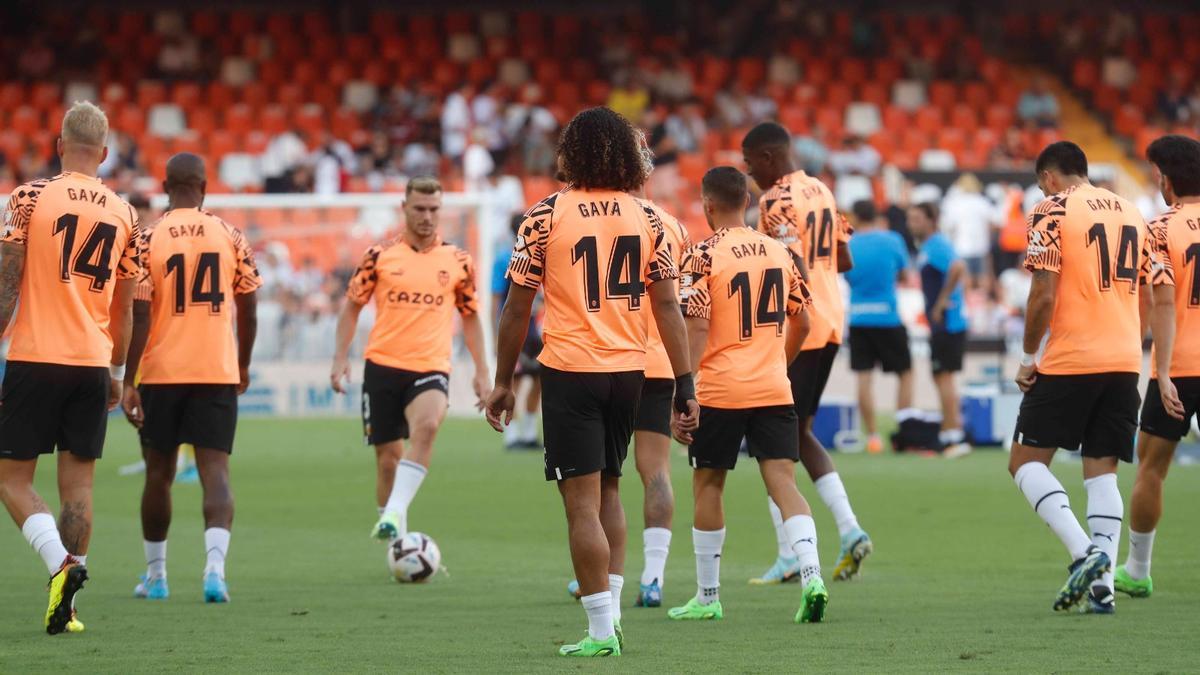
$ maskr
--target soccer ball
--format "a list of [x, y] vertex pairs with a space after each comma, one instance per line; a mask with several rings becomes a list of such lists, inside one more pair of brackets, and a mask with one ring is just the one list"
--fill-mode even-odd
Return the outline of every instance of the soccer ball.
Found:
[[432, 538], [420, 532], [410, 532], [392, 543], [388, 548], [387, 560], [389, 568], [398, 582], [424, 582], [436, 574], [440, 567], [441, 557], [439, 548]]

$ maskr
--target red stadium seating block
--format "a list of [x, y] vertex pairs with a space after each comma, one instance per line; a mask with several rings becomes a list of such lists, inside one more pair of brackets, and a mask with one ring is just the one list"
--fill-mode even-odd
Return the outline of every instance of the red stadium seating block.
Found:
[[13, 111], [9, 125], [12, 130], [24, 135], [29, 135], [39, 130], [42, 126], [42, 116], [40, 112], [33, 107], [28, 105], [22, 105]]
[[942, 109], [931, 105], [927, 105], [916, 111], [914, 118], [914, 125], [925, 134], [931, 134], [935, 133], [944, 125], [945, 121], [944, 115]]
[[178, 82], [172, 87], [171, 96], [171, 102], [178, 106], [188, 115], [199, 106], [202, 96], [202, 92], [199, 84], [192, 82]]
[[244, 103], [238, 103], [230, 106], [225, 110], [225, 129], [234, 134], [240, 136], [244, 135], [250, 131], [254, 125], [252, 108]]
[[166, 86], [162, 82], [154, 80], [146, 80], [138, 83], [137, 88], [137, 104], [144, 109], [148, 109], [155, 105], [166, 102], [167, 98]]
[[276, 135], [286, 131], [289, 127], [287, 113], [284, 107], [278, 104], [271, 104], [262, 108], [259, 114], [259, 128], [270, 136]]
[[276, 88], [273, 97], [275, 101], [284, 106], [289, 108], [300, 105], [307, 102], [307, 94], [304, 86], [293, 82], [283, 84]]
[[973, 107], [966, 103], [959, 103], [952, 107], [950, 122], [951, 126], [955, 127], [962, 130], [967, 133], [973, 133], [979, 128], [979, 119], [978, 115]]
[[1001, 134], [1013, 125], [1014, 114], [1011, 106], [1003, 104], [993, 104], [987, 108], [985, 115], [985, 125], [996, 133]]
[[6, 82], [0, 85], [0, 110], [12, 110], [26, 103], [27, 96], [24, 84], [13, 82]]

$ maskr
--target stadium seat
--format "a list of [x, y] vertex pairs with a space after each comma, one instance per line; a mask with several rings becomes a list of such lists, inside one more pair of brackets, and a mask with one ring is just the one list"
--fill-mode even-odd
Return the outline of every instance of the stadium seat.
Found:
[[222, 159], [227, 155], [238, 151], [239, 144], [236, 138], [229, 132], [224, 130], [217, 130], [207, 135], [208, 141], [208, 148], [207, 157], [210, 163], [215, 166], [219, 166]]
[[1012, 126], [1014, 117], [1012, 107], [1004, 104], [993, 104], [987, 108], [985, 115], [985, 125], [996, 133], [1001, 134], [1010, 127]]
[[847, 133], [859, 136], [870, 137], [883, 127], [879, 109], [874, 103], [859, 102], [848, 105], [845, 110], [845, 116], [844, 127]]
[[98, 92], [95, 83], [84, 81], [71, 81], [65, 86], [62, 97], [62, 103], [72, 103], [75, 101], [95, 101], [99, 100]]
[[240, 190], [248, 186], [261, 184], [262, 177], [259, 171], [259, 158], [255, 155], [244, 153], [233, 153], [223, 156], [219, 166], [219, 178], [234, 190]]
[[42, 125], [42, 116], [34, 107], [27, 105], [21, 105], [13, 111], [9, 125], [12, 130], [24, 135], [29, 135], [40, 129]]
[[137, 104], [144, 109], [148, 110], [155, 105], [166, 102], [167, 98], [166, 86], [162, 82], [153, 80], [147, 80], [138, 83], [137, 88]]
[[953, 153], [949, 151], [940, 149], [927, 149], [922, 151], [918, 158], [917, 166], [919, 170], [926, 171], [954, 171], [957, 167], [957, 161]]
[[374, 108], [378, 101], [378, 89], [374, 83], [363, 80], [355, 80], [347, 83], [343, 88], [342, 105], [346, 108], [360, 113], [364, 113]]
[[172, 138], [180, 134], [187, 129], [187, 122], [182, 110], [179, 106], [169, 103], [160, 103], [151, 107], [146, 121], [146, 130], [152, 134], [164, 138]]
[[260, 112], [258, 118], [258, 128], [269, 136], [273, 136], [281, 133], [287, 130], [290, 126], [286, 109], [282, 105], [276, 104], [271, 104], [264, 107]]
[[946, 122], [941, 108], [930, 105], [917, 109], [913, 119], [915, 126], [927, 134], [932, 134], [938, 132]]
[[926, 88], [922, 82], [915, 80], [900, 80], [893, 85], [892, 94], [892, 102], [896, 105], [911, 112], [923, 107], [926, 103]]
[[206, 90], [204, 99], [207, 106], [213, 110], [222, 111], [226, 110], [235, 103], [236, 99], [233, 88], [228, 84], [221, 82], [214, 82], [209, 84]]
[[170, 102], [178, 106], [183, 110], [185, 114], [190, 114], [200, 104], [202, 96], [202, 92], [199, 84], [192, 82], [179, 82], [174, 84], [171, 91]]
[[966, 103], [960, 103], [953, 106], [951, 111], [950, 126], [954, 127], [968, 133], [973, 133], [979, 128], [979, 118], [974, 108], [970, 105]]

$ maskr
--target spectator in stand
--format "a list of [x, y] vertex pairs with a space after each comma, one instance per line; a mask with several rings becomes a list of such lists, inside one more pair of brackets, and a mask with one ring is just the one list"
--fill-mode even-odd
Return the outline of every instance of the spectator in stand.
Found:
[[39, 148], [33, 139], [26, 139], [23, 152], [16, 163], [15, 172], [17, 181], [23, 183], [38, 178], [47, 178], [56, 174], [49, 173], [49, 164], [47, 160], [47, 154], [43, 149]]
[[372, 134], [369, 143], [356, 151], [358, 162], [358, 174], [365, 176], [373, 190], [378, 190], [382, 188], [384, 178], [396, 175], [396, 154], [390, 138], [386, 132], [377, 128]]
[[200, 74], [201, 59], [198, 41], [193, 37], [183, 32], [166, 37], [158, 55], [156, 66], [158, 76], [164, 80], [171, 81], [195, 78]]
[[1197, 128], [1200, 129], [1200, 80], [1198, 80], [1189, 99], [1190, 119]]
[[678, 164], [679, 153], [674, 141], [669, 134], [661, 111], [656, 108], [649, 108], [642, 119], [642, 127], [647, 130], [646, 144], [653, 156], [653, 171], [646, 182], [646, 195], [664, 207], [669, 213], [676, 214], [681, 213], [682, 205], [680, 198], [682, 184]]
[[455, 163], [459, 163], [466, 149], [469, 139], [468, 135], [472, 122], [469, 102], [474, 94], [473, 87], [468, 83], [464, 83], [459, 89], [449, 94], [443, 103], [441, 114], [441, 153]]
[[692, 75], [683, 65], [683, 59], [677, 54], [673, 54], [667, 58], [666, 64], [654, 78], [654, 93], [656, 97], [666, 103], [675, 104], [682, 102], [690, 97], [694, 87]]
[[948, 191], [942, 205], [942, 211], [939, 224], [940, 228], [950, 239], [958, 256], [964, 261], [969, 276], [971, 288], [984, 288], [990, 286], [987, 282], [990, 245], [992, 238], [992, 226], [997, 220], [995, 207], [982, 193], [982, 185], [974, 174], [966, 173], [961, 176]]
[[607, 107], [622, 115], [632, 122], [639, 121], [650, 102], [650, 94], [636, 71], [620, 70], [613, 76], [613, 87], [608, 97]]
[[1032, 158], [1028, 152], [1024, 136], [1020, 128], [1013, 127], [1006, 130], [1000, 141], [990, 152], [988, 162], [994, 168], [1020, 169], [1028, 167], [1032, 162]]
[[274, 136], [269, 142], [260, 159], [261, 172], [264, 178], [264, 191], [270, 193], [292, 192], [308, 190], [296, 190], [292, 174], [308, 157], [308, 148], [298, 132], [294, 130], [288, 130]]
[[750, 124], [754, 124], [778, 118], [778, 105], [767, 91], [766, 85], [762, 83], [756, 91], [747, 95], [746, 102]]
[[405, 148], [401, 160], [401, 172], [408, 177], [427, 175], [438, 175], [440, 166], [440, 156], [434, 143], [426, 140], [408, 144]]
[[1048, 82], [1045, 77], [1039, 75], [1033, 77], [1029, 88], [1021, 94], [1017, 107], [1017, 115], [1025, 124], [1044, 128], [1053, 128], [1058, 126], [1059, 106], [1056, 98], [1049, 88]]
[[1186, 80], [1182, 73], [1176, 71], [1171, 73], [1167, 86], [1159, 95], [1157, 105], [1157, 112], [1169, 125], [1180, 124], [1186, 124], [1194, 120], [1192, 113], [1192, 100], [1189, 96], [1186, 89]]
[[503, 165], [508, 143], [504, 131], [504, 121], [502, 117], [500, 86], [494, 82], [484, 83], [477, 95], [471, 101], [471, 114], [475, 132], [483, 131], [479, 140], [482, 144], [491, 154], [496, 165]]
[[121, 180], [123, 176], [141, 175], [142, 168], [137, 147], [131, 136], [118, 131], [110, 131], [108, 142], [108, 154], [99, 167], [97, 175], [102, 178]]
[[829, 158], [829, 168], [837, 176], [849, 175], [874, 176], [878, 174], [881, 163], [881, 158], [878, 152], [860, 136], [851, 135], [846, 138], [842, 148], [832, 153]]
[[794, 135], [793, 146], [800, 168], [812, 176], [818, 176], [824, 172], [826, 165], [829, 160], [829, 151], [825, 141], [827, 135], [820, 125], [813, 125], [807, 135]]
[[728, 129], [735, 129], [751, 125], [752, 114], [750, 108], [750, 103], [744, 87], [736, 84], [731, 88], [723, 89], [717, 92], [714, 99], [715, 118], [719, 126]]
[[550, 111], [541, 103], [543, 95], [541, 87], [533, 82], [522, 88], [519, 101], [509, 105], [504, 114], [506, 135], [520, 148], [521, 162], [525, 172], [531, 175], [545, 175], [550, 172], [555, 160], [555, 145], [557, 141], [558, 122]]
[[678, 151], [685, 153], [695, 153], [701, 151], [707, 132], [707, 124], [703, 116], [699, 100], [695, 98], [690, 98], [669, 115], [664, 123], [667, 136]]
[[488, 132], [481, 128], [476, 128], [471, 135], [471, 142], [466, 148], [462, 158], [462, 168], [466, 191], [470, 193], [486, 192], [489, 187], [488, 179], [496, 167], [495, 161], [486, 146]]
[[322, 143], [313, 153], [309, 159], [313, 173], [313, 192], [322, 195], [331, 195], [340, 193], [345, 176], [355, 164], [354, 153], [348, 143], [335, 137], [330, 132], [322, 132]]

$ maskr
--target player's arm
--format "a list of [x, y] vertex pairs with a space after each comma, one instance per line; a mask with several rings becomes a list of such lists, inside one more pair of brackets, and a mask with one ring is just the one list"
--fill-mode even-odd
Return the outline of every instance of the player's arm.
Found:
[[141, 361], [148, 339], [151, 315], [151, 301], [135, 297], [132, 309], [132, 324], [123, 385], [122, 402], [123, 411], [130, 424], [140, 429], [144, 421], [144, 413], [136, 383]]
[[853, 258], [846, 242], [838, 242], [837, 247], [837, 272], [842, 273], [850, 271], [854, 266]]
[[473, 385], [477, 399], [476, 408], [482, 410], [489, 394], [491, 389], [489, 379], [487, 356], [484, 341], [484, 333], [482, 323], [477, 312], [462, 315], [463, 334], [464, 342], [473, 359], [475, 375]]
[[1155, 348], [1154, 353], [1161, 401], [1168, 414], [1179, 420], [1185, 419], [1185, 409], [1170, 376], [1176, 329], [1175, 286], [1174, 270], [1171, 260], [1165, 223], [1157, 222], [1150, 226], [1142, 257], [1142, 268], [1139, 275], [1140, 284], [1139, 291], [1143, 336], [1147, 324], [1146, 315], [1146, 297], [1150, 296], [1149, 325]]
[[1037, 268], [1033, 273], [1031, 288], [1027, 304], [1023, 345], [1025, 355], [1016, 379], [1018, 385], [1024, 392], [1030, 388], [1036, 378], [1036, 367], [1032, 360], [1031, 356], [1036, 353], [1047, 330], [1055, 307], [1060, 275], [1056, 272]]
[[966, 272], [965, 262], [960, 259], [955, 259], [950, 265], [943, 285], [931, 311], [931, 315], [935, 323], [942, 323], [944, 312], [948, 308], [951, 295], [962, 281]]
[[353, 298], [347, 297], [344, 301], [338, 315], [335, 337], [335, 351], [331, 373], [331, 384], [333, 389], [339, 393], [346, 393], [346, 384], [350, 377], [349, 354], [350, 347], [353, 340], [361, 312], [365, 303], [356, 302]]
[[238, 393], [242, 394], [248, 389], [249, 381], [249, 369], [251, 361], [253, 348], [257, 332], [257, 291], [235, 294], [239, 370], [240, 378]]
[[796, 359], [811, 328], [811, 322], [807, 308], [795, 314], [788, 316], [785, 332], [785, 347], [786, 361], [789, 365]]
[[0, 335], [6, 333], [16, 308], [18, 298], [25, 265], [26, 249], [23, 244], [10, 241], [2, 241], [0, 245]]
[[682, 441], [690, 441], [690, 434], [699, 424], [699, 407], [696, 401], [692, 368], [693, 360], [687, 330], [680, 308], [674, 277], [651, 282], [649, 292], [654, 319], [670, 361], [675, 378], [675, 389], [673, 418], [676, 437]]
[[488, 399], [486, 417], [493, 428], [500, 432], [511, 421], [516, 399], [512, 391], [512, 382], [519, 354], [525, 339], [537, 289], [514, 283], [510, 287], [508, 297], [501, 312], [497, 336], [497, 365], [493, 389]]
[[109, 330], [113, 343], [110, 364], [110, 387], [108, 403], [110, 411], [114, 409], [122, 402], [124, 379], [129, 374], [126, 365], [133, 324], [133, 304], [139, 281], [136, 277], [117, 279], [110, 310]]

